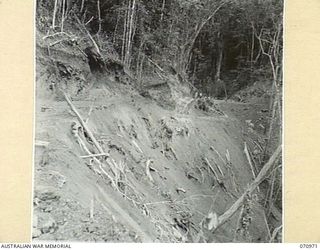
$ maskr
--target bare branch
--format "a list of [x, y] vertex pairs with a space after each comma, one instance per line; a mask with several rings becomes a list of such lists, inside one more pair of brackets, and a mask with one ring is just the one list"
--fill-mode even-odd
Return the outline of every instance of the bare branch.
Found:
[[267, 176], [270, 170], [271, 170], [278, 159], [280, 155], [282, 149], [280, 145], [278, 147], [269, 160], [264, 166], [261, 170], [257, 177], [250, 185], [238, 200], [223, 214], [218, 218], [218, 225], [214, 228], [212, 232], [215, 232], [218, 228], [229, 220], [241, 206], [243, 203], [247, 194], [251, 194]]
[[93, 38], [90, 33], [86, 28], [84, 24], [82, 23], [81, 22], [77, 16], [75, 14], [75, 18], [79, 25], [81, 29], [83, 29], [85, 31], [89, 38], [91, 40], [99, 55], [102, 56], [100, 51], [99, 47], [96, 42]]
[[74, 112], [78, 119], [81, 125], [86, 131], [88, 135], [98, 150], [100, 154], [106, 154], [98, 142], [93, 134], [85, 121], [84, 121], [79, 113], [73, 104], [70, 99], [65, 92], [62, 91], [63, 94], [65, 99], [73, 112]]

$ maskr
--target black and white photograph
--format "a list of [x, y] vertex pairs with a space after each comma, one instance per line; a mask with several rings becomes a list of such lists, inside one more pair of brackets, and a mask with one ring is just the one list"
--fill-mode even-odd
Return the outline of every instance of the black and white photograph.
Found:
[[282, 155], [283, 133], [283, 22], [284, 8], [281, 0], [35, 0], [35, 106], [32, 219], [32, 242], [38, 242], [163, 243], [281, 243], [283, 239], [283, 159]]

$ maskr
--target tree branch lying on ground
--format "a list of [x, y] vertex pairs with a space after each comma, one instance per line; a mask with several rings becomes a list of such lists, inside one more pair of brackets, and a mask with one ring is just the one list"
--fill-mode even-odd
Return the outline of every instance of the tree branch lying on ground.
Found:
[[283, 147], [279, 146], [278, 147], [268, 161], [261, 170], [257, 177], [256, 178], [250, 185], [238, 200], [224, 213], [220, 216], [219, 215], [217, 223], [216, 225], [212, 231], [213, 232], [214, 232], [221, 226], [231, 218], [241, 206], [243, 203], [247, 195], [252, 193], [267, 176], [267, 175], [272, 169], [274, 165], [278, 159], [281, 153], [282, 148]]

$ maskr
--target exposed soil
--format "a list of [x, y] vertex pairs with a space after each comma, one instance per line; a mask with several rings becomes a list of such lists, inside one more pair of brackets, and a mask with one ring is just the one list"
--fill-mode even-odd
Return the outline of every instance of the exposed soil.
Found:
[[[266, 242], [269, 236], [263, 209], [264, 194], [256, 192], [247, 202], [250, 223], [242, 230], [237, 230], [240, 211], [213, 234], [208, 229], [209, 215], [213, 213], [220, 215], [230, 207], [244, 191], [254, 178], [244, 152], [244, 141], [251, 151], [258, 172], [263, 163], [262, 152], [266, 136], [264, 132], [268, 122], [269, 95], [265, 92], [258, 96], [248, 97], [245, 103], [233, 100], [223, 101], [210, 100], [209, 104], [197, 105], [197, 101], [189, 95], [187, 90], [179, 87], [179, 80], [173, 75], [168, 74], [164, 83], [157, 84], [163, 80], [155, 79], [148, 83], [148, 88], [139, 88], [134, 80], [124, 76], [117, 82], [112, 74], [95, 76], [91, 74], [84, 56], [70, 45], [53, 46], [49, 52], [45, 45], [37, 44], [36, 129], [35, 140], [49, 143], [43, 146], [36, 143], [35, 152], [34, 185], [34, 207], [33, 240], [121, 242]], [[111, 157], [99, 156], [95, 158], [104, 164], [101, 169], [92, 158], [81, 158], [88, 154], [79, 143], [74, 131], [76, 125], [77, 133], [92, 154], [99, 153], [84, 131], [77, 125], [78, 121], [58, 88], [69, 94], [73, 104], [84, 119], [103, 149]], [[273, 228], [281, 224], [281, 217], [274, 212]], [[219, 176], [219, 180], [214, 176], [207, 161], [215, 168]], [[208, 105], [204, 110], [200, 105]], [[105, 173], [109, 174], [112, 178], [108, 178]], [[258, 82], [255, 88], [260, 88]]]

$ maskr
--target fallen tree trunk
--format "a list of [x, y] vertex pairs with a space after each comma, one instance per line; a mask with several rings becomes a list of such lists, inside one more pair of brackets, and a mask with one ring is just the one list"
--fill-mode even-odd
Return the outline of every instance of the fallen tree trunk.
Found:
[[218, 221], [216, 227], [211, 231], [214, 232], [222, 225], [230, 219], [242, 205], [247, 195], [252, 193], [267, 176], [267, 175], [272, 168], [279, 157], [282, 149], [280, 145], [273, 154], [269, 160], [263, 167], [258, 175], [238, 200], [224, 213], [220, 216], [218, 217]]
[[100, 154], [104, 154], [104, 155], [108, 156], [104, 151], [98, 142], [89, 128], [86, 122], [84, 121], [79, 113], [75, 107], [72, 103], [70, 99], [65, 92], [62, 91], [63, 95], [64, 95], [65, 99], [70, 107], [77, 117], [82, 127], [86, 130], [87, 134], [90, 138], [95, 146], [98, 150]]
[[92, 43], [96, 49], [99, 55], [102, 57], [99, 47], [97, 43], [93, 38], [92, 36], [83, 23], [81, 23], [81, 22], [77, 16], [75, 14], [75, 18], [76, 20], [79, 25], [80, 29], [83, 29], [88, 36]]

